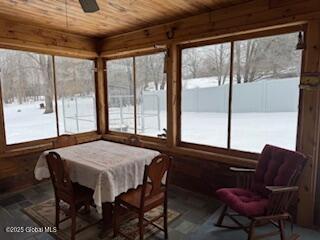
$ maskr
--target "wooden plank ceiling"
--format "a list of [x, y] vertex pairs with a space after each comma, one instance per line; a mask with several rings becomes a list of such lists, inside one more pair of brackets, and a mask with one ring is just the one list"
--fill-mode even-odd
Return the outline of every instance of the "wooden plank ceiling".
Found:
[[185, 17], [191, 16], [212, 10], [240, 3], [247, 0], [97, 0], [100, 7], [100, 11], [95, 13], [84, 13], [81, 8], [78, 0], [0, 0], [0, 18], [44, 27], [94, 37], [101, 37], [110, 36], [172, 21]]

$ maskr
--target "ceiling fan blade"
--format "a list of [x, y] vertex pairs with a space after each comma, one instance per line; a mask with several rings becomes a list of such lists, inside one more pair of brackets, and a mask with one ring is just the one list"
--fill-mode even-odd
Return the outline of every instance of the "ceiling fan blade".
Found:
[[83, 9], [85, 13], [90, 13], [95, 12], [99, 10], [99, 7], [96, 1], [97, 0], [79, 0], [80, 3], [82, 8]]

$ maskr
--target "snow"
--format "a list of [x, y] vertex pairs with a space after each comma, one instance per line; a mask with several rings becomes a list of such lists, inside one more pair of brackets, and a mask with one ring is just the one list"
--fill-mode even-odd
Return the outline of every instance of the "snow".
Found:
[[[265, 144], [271, 144], [290, 149], [295, 149], [296, 142], [297, 120], [298, 119], [297, 112], [271, 112], [267, 113], [233, 113], [231, 121], [231, 149], [253, 152], [261, 152]], [[227, 113], [203, 112], [182, 112], [181, 134], [182, 141], [187, 142], [225, 148], [227, 147], [227, 134], [228, 124]], [[158, 127], [157, 116], [152, 110], [145, 113], [150, 116], [145, 118], [145, 130], [141, 129], [141, 118], [140, 116], [137, 125], [139, 134], [156, 137], [158, 134], [163, 133], [162, 129], [166, 127], [166, 112], [161, 110], [160, 117], [160, 131]], [[119, 125], [119, 114], [114, 107], [110, 116], [111, 123], [114, 123], [109, 127], [119, 131], [117, 127], [117, 122]], [[125, 117], [130, 118], [123, 122], [130, 128], [123, 131], [134, 132], [133, 112]]]
[[[294, 150], [296, 145], [297, 121], [298, 117], [296, 112], [273, 112], [271, 113], [233, 113], [231, 121], [231, 149], [253, 152], [261, 152], [265, 144], [271, 144]], [[226, 148], [227, 146], [227, 114], [223, 113], [202, 113], [186, 112], [182, 114], [182, 141]]]
[[5, 122], [6, 136], [7, 144], [10, 144], [35, 140], [48, 138], [57, 136], [55, 113], [47, 114], [43, 114], [44, 110], [39, 107], [40, 102], [38, 102], [29, 104], [27, 103], [19, 105], [20, 104], [8, 104], [4, 105], [4, 112]]
[[[44, 101], [37, 101], [39, 102], [34, 102], [19, 104], [15, 103], [11, 104], [4, 104], [4, 110], [6, 137], [7, 144], [11, 144], [24, 142], [55, 137], [57, 136], [56, 117], [55, 113], [44, 114], [44, 109], [40, 109], [40, 104]], [[78, 118], [75, 117], [75, 101], [70, 99], [65, 100], [65, 111], [63, 111], [63, 105], [62, 100], [58, 100], [58, 114], [60, 134], [69, 133], [76, 133], [92, 131], [96, 130], [96, 118], [94, 100], [92, 97], [83, 97], [78, 100]], [[66, 118], [63, 117], [65, 113]]]
[[205, 77], [201, 78], [185, 79], [182, 80], [182, 85], [183, 89], [203, 88], [211, 87], [215, 87], [219, 85], [217, 77]]

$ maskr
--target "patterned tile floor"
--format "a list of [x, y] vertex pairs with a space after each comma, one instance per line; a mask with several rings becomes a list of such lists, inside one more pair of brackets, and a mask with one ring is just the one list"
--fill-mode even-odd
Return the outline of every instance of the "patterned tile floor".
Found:
[[[218, 201], [212, 198], [190, 192], [176, 187], [172, 187], [169, 192], [169, 207], [181, 213], [181, 216], [170, 224], [169, 231], [169, 239], [178, 240], [183, 239], [198, 240], [237, 240], [246, 239], [246, 235], [240, 231], [232, 231], [216, 228], [212, 225], [219, 211], [217, 211], [220, 205]], [[0, 240], [50, 240], [55, 238], [45, 233], [4, 233], [4, 226], [38, 226], [30, 218], [21, 211], [25, 207], [53, 198], [53, 190], [50, 182], [46, 182], [36, 185], [25, 190], [0, 196]], [[311, 240], [320, 239], [320, 232], [295, 227], [295, 230], [302, 235], [302, 239]], [[153, 240], [163, 239], [163, 234], [159, 233], [148, 239]]]

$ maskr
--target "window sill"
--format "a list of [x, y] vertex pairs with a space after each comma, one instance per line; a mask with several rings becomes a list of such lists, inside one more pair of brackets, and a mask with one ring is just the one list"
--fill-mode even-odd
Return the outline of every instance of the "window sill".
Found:
[[[202, 149], [198, 149], [192, 148], [188, 146], [177, 146], [169, 147], [166, 141], [149, 141], [141, 139], [145, 147], [163, 152], [165, 152], [174, 156], [181, 157], [188, 157], [200, 160], [217, 162], [230, 165], [246, 167], [256, 167], [257, 161], [256, 159], [259, 154], [255, 154], [253, 155], [249, 153], [247, 157], [245, 153], [236, 151], [229, 155], [227, 150], [225, 153], [218, 152], [214, 152], [214, 148], [209, 151]], [[103, 135], [102, 139], [109, 141], [112, 141], [120, 143], [124, 143], [127, 138], [128, 137], [121, 134], [108, 133], [108, 134]], [[163, 140], [162, 138], [158, 140]]]
[[219, 163], [238, 166], [247, 167], [251, 167], [255, 168], [257, 164], [257, 160], [256, 159], [243, 157], [241, 156], [229, 155], [226, 153], [216, 153], [212, 151], [207, 151], [194, 149], [186, 147], [178, 146], [177, 146], [172, 149], [168, 151], [172, 153], [172, 154], [184, 157], [188, 157], [195, 158], [200, 160], [217, 162]]
[[[159, 151], [164, 151], [164, 152], [168, 151], [167, 142], [167, 140], [165, 139], [149, 137], [140, 136], [139, 134], [139, 139], [145, 148], [146, 148]], [[126, 144], [126, 141], [130, 135], [131, 134], [125, 134], [111, 133], [109, 132], [108, 134], [104, 134], [102, 138], [103, 140], [115, 142], [123, 144]]]
[[[53, 148], [52, 142], [57, 138], [52, 138], [50, 139], [38, 140], [25, 143], [22, 143], [10, 145], [6, 146], [6, 148], [4, 152], [0, 154], [0, 158], [11, 157], [13, 157], [25, 155], [39, 153]], [[78, 143], [83, 143], [91, 141], [93, 141], [101, 139], [101, 135], [96, 132], [89, 132], [87, 133], [75, 134], [76, 137], [78, 141]]]

